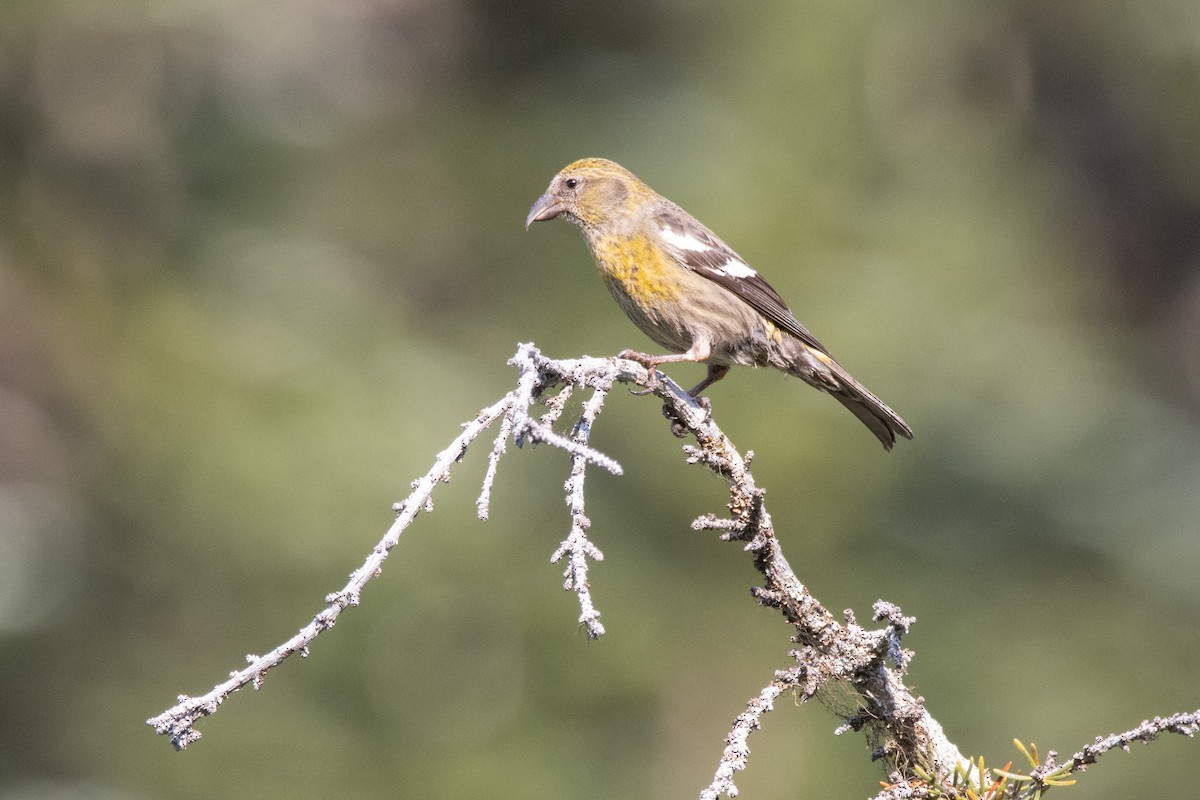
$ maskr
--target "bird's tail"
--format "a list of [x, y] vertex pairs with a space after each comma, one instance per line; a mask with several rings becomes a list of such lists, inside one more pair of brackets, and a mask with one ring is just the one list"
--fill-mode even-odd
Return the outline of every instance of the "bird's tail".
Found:
[[851, 379], [849, 386], [842, 390], [830, 392], [834, 397], [849, 410], [873, 432], [887, 450], [891, 450], [898, 436], [912, 440], [913, 432], [900, 416], [860, 384]]
[[898, 436], [912, 440], [913, 432], [900, 416], [854, 378], [837, 362], [830, 355], [796, 340], [797, 351], [788, 372], [829, 393], [850, 411], [874, 433], [886, 449], [891, 450]]

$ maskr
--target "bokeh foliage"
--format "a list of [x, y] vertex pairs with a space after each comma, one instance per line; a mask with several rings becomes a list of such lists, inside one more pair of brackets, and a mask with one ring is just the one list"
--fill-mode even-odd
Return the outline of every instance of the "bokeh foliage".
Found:
[[[306, 661], [288, 665], [201, 725], [207, 738], [179, 755], [141, 723], [182, 692], [197, 693], [304, 623], [390, 523], [390, 506], [473, 412], [508, 389], [516, 342], [533, 340], [550, 355], [603, 354], [648, 344], [615, 310], [566, 225], [520, 230], [525, 211], [558, 167], [582, 155], [614, 157], [709, 224], [765, 274], [839, 359], [910, 421], [918, 436], [888, 456], [838, 405], [774, 373], [739, 371], [710, 392], [723, 424], [754, 462], [789, 558], [826, 604], [865, 612], [882, 595], [915, 616], [913, 680], [960, 747], [1002, 765], [1014, 736], [1063, 751], [1152, 715], [1198, 705], [1200, 510], [1200, 10], [1194, 2], [688, 3], [675, 0], [583, 4], [452, 0], [144, 3], [8, 0], [0, 17], [0, 670], [0, 798], [557, 797], [691, 796], [708, 782], [730, 719], [785, 660], [786, 628], [746, 598], [753, 574], [736, 549], [687, 532], [692, 517], [721, 508], [721, 486], [684, 464], [652, 402], [615, 394], [592, 441], [625, 465], [626, 477], [592, 476], [589, 512], [606, 561], [591, 573], [609, 636], [594, 644], [574, 630], [575, 605], [546, 559], [566, 530], [564, 455], [542, 447], [507, 457], [486, 526], [472, 517], [482, 454], [474, 452], [393, 554], [383, 576]], [[876, 777], [860, 738], [832, 739], [833, 716], [780, 706], [755, 737], [745, 796], [867, 796]], [[1197, 744], [1167, 740], [1100, 765], [1071, 794], [1080, 799], [1187, 793]], [[701, 368], [671, 369], [686, 384]]]

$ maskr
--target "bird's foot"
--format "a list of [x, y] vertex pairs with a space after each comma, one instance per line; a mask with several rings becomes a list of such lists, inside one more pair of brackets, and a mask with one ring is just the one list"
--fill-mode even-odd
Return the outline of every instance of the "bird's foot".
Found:
[[647, 369], [647, 378], [644, 384], [645, 388], [641, 390], [631, 390], [631, 394], [638, 396], [645, 396], [653, 393], [661, 387], [661, 379], [657, 368], [659, 361], [650, 355], [629, 349], [620, 352], [616, 357], [636, 362]]
[[688, 428], [684, 421], [676, 413], [669, 403], [664, 402], [662, 409], [663, 416], [669, 422], [671, 433], [677, 438], [686, 438], [688, 434]]

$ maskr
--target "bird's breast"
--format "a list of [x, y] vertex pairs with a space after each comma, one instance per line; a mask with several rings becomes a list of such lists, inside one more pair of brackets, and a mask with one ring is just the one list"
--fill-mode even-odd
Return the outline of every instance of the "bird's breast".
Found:
[[597, 266], [602, 276], [614, 292], [619, 291], [628, 296], [629, 300], [636, 304], [649, 306], [676, 301], [680, 288], [680, 281], [676, 274], [682, 267], [671, 262], [670, 257], [646, 235], [634, 235], [595, 242], [593, 253]]

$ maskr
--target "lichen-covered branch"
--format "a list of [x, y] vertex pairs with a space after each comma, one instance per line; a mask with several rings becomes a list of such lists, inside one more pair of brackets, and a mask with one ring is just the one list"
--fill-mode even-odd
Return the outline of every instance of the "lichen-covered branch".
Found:
[[[1193, 737], [1200, 731], [1200, 710], [1192, 712], [1179, 713], [1166, 717], [1156, 717], [1151, 720], [1146, 720], [1136, 727], [1124, 732], [1096, 738], [1094, 742], [1084, 747], [1060, 766], [1069, 773], [1084, 771], [1106, 753], [1115, 749], [1127, 751], [1132, 743], [1148, 744], [1164, 733], [1173, 733]], [[1050, 753], [1047, 763], [1053, 769], [1054, 754]]]
[[[567, 451], [571, 455], [573, 467], [582, 476], [583, 464], [592, 463], [620, 475], [620, 464], [587, 445], [587, 435], [562, 436], [549, 428], [554, 418], [533, 419], [529, 413], [547, 384], [536, 369], [522, 369], [516, 388], [496, 403], [480, 411], [448, 447], [438, 455], [428, 473], [412, 483], [412, 494], [394, 506], [395, 520], [345, 586], [325, 597], [326, 607], [290, 638], [264, 655], [247, 655], [247, 667], [231, 672], [229, 678], [200, 696], [179, 695], [176, 705], [146, 721], [157, 733], [167, 736], [174, 749], [181, 750], [202, 737], [194, 725], [204, 717], [213, 714], [230, 695], [249, 685], [260, 689], [267, 673], [296, 653], [306, 658], [313, 642], [323, 632], [333, 627], [343, 611], [358, 604], [365, 585], [380, 574], [385, 560], [401, 536], [421, 511], [432, 511], [432, 494], [437, 485], [450, 481], [451, 466], [462, 460], [470, 444], [492, 425], [501, 420], [500, 432], [492, 448], [477, 509], [480, 518], [487, 519], [490, 495], [500, 457], [510, 436], [518, 442], [544, 442]], [[588, 543], [579, 520], [584, 520], [581, 482], [576, 505], [572, 506], [573, 527], [581, 528], [574, 545], [582, 555], [598, 558], [600, 553]], [[590, 608], [585, 565], [582, 569], [579, 590], [581, 603], [586, 599]], [[525, 344], [514, 361], [528, 365], [528, 359], [521, 354], [536, 350]], [[598, 612], [591, 608], [597, 636], [601, 631]], [[598, 413], [603, 397], [595, 402], [591, 414]], [[610, 369], [614, 380], [619, 372]]]
[[796, 650], [792, 654], [801, 663], [786, 670], [777, 671], [774, 679], [756, 696], [749, 701], [745, 711], [736, 717], [730, 732], [713, 781], [700, 794], [700, 800], [716, 800], [722, 793], [732, 797], [737, 795], [737, 789], [733, 779], [736, 772], [745, 768], [750, 751], [748, 741], [750, 733], [761, 727], [761, 719], [765, 713], [772, 710], [776, 699], [789, 690], [796, 691], [796, 699], [805, 701], [813, 697], [824, 681], [810, 672], [804, 662], [804, 657]]
[[[963, 756], [903, 680], [912, 654], [901, 646], [902, 639], [914, 621], [889, 602], [876, 601], [871, 619], [881, 627], [862, 627], [849, 610], [835, 616], [813, 596], [785, 559], [761, 490], [750, 471], [751, 452], [743, 456], [715, 423], [707, 403], [696, 400], [665, 376], [621, 358], [546, 359], [533, 345], [521, 345], [511, 362], [519, 371], [516, 387], [496, 403], [482, 410], [438, 457], [407, 498], [394, 506], [396, 520], [342, 589], [326, 596], [326, 607], [292, 637], [264, 656], [247, 656], [249, 664], [201, 697], [180, 696], [178, 704], [147, 722], [180, 750], [200, 737], [194, 723], [217, 710], [229, 695], [250, 684], [258, 689], [267, 673], [296, 652], [305, 657], [317, 635], [332, 627], [344, 609], [358, 605], [363, 587], [380, 573], [386, 557], [421, 510], [431, 511], [433, 488], [450, 479], [450, 471], [476, 439], [498, 422], [476, 507], [480, 519], [488, 518], [492, 488], [509, 441], [519, 445], [538, 441], [566, 451], [571, 467], [565, 486], [571, 529], [551, 558], [565, 563], [563, 588], [577, 594], [581, 622], [592, 639], [605, 634], [589, 585], [589, 562], [602, 560], [602, 553], [590, 540], [585, 501], [586, 467], [590, 464], [620, 475], [620, 464], [590, 446], [590, 437], [611, 388], [618, 383], [638, 384], [660, 399], [674, 435], [695, 441], [683, 447], [687, 462], [704, 467], [725, 482], [729, 493], [728, 516], [704, 515], [692, 527], [743, 545], [763, 580], [751, 593], [760, 605], [777, 610], [793, 628], [792, 667], [777, 671], [733, 722], [713, 780], [699, 795], [704, 800], [739, 794], [733, 777], [747, 765], [750, 737], [781, 695], [788, 693], [802, 703], [833, 687], [854, 697], [858, 709], [848, 712], [837, 732], [863, 731], [874, 746], [872, 757], [884, 762], [893, 781], [877, 798], [957, 797], [966, 780], [978, 788], [995, 779], [979, 797], [1024, 797], [990, 772]], [[1053, 753], [1020, 780], [1038, 794], [1061, 783], [1062, 776], [1084, 769], [1108, 751], [1169, 732], [1193, 736], [1200, 727], [1200, 711], [1151, 720], [1125, 733], [1102, 737], [1059, 766]], [[591, 391], [566, 433], [555, 430], [572, 400]], [[537, 403], [546, 408], [539, 418], [532, 415]]]
[[[735, 722], [713, 781], [701, 797], [736, 796], [733, 774], [746, 766], [747, 738], [780, 693], [802, 682], [797, 698], [807, 700], [829, 681], [839, 681], [858, 694], [861, 710], [848, 720], [842, 730], [868, 730], [877, 745], [874, 756], [896, 765], [920, 763], [936, 774], [947, 775], [966, 761], [902, 679], [910, 655], [898, 644], [913, 620], [888, 603], [875, 604], [875, 621], [887, 623], [881, 630], [866, 630], [848, 613], [841, 622], [810, 593], [784, 558], [760, 489], [756, 485], [747, 462], [713, 420], [709, 409], [660, 373], [652, 375], [637, 364], [619, 359], [549, 360], [531, 347], [523, 347], [512, 361], [525, 376], [534, 373], [542, 390], [556, 385], [589, 387], [595, 392], [572, 436], [577, 444], [585, 444], [604, 396], [614, 382], [636, 382], [663, 400], [663, 411], [677, 436], [694, 438], [696, 444], [683, 448], [689, 463], [702, 465], [724, 480], [730, 492], [729, 518], [702, 517], [692, 525], [697, 530], [719, 530], [722, 539], [743, 542], [765, 582], [753, 592], [759, 604], [779, 610], [795, 629], [797, 667], [778, 673]], [[585, 557], [593, 546], [586, 540], [587, 518], [582, 514], [584, 473], [578, 463], [566, 485], [573, 523], [571, 533], [554, 557], [570, 557], [565, 586], [579, 593], [585, 625], [594, 610], [587, 590]]]
[[413, 491], [405, 500], [395, 505], [396, 518], [380, 541], [342, 589], [326, 596], [326, 607], [296, 634], [266, 654], [245, 656], [249, 666], [231, 673], [229, 678], [199, 697], [179, 696], [177, 704], [146, 722], [162, 735], [166, 735], [175, 749], [182, 750], [202, 736], [193, 726], [201, 718], [213, 714], [230, 695], [248, 685], [259, 689], [267, 673], [293, 654], [308, 655], [310, 645], [324, 631], [332, 628], [343, 611], [359, 603], [361, 593], [367, 582], [380, 573], [384, 561], [405, 530], [421, 510], [432, 510], [431, 497], [436, 485], [448, 481], [452, 465], [461, 459], [470, 443], [487, 428], [511, 410], [512, 394], [479, 412], [474, 420], [466, 424], [462, 433], [438, 455], [429, 471], [412, 484]]
[[[897, 766], [920, 763], [936, 775], [950, 775], [965, 759], [902, 679], [909, 655], [899, 647], [899, 640], [912, 621], [890, 604], [876, 604], [875, 618], [888, 624], [881, 630], [864, 630], [849, 614], [842, 623], [813, 596], [791, 568], [783, 554], [765, 505], [763, 492], [756, 485], [746, 460], [713, 420], [708, 408], [662, 375], [640, 381], [661, 399], [676, 435], [693, 437], [697, 444], [684, 447], [688, 462], [704, 466], [725, 481], [730, 494], [730, 518], [702, 517], [692, 525], [698, 530], [718, 530], [722, 539], [742, 542], [765, 581], [753, 594], [760, 604], [778, 610], [795, 629], [795, 641], [804, 646], [797, 652], [803, 673], [817, 686], [834, 679], [857, 692], [861, 710], [847, 722], [849, 729], [867, 729], [877, 745], [874, 756]], [[778, 676], [748, 707], [749, 718], [744, 714], [734, 726], [714, 779], [700, 796], [714, 798], [721, 793], [737, 796], [733, 774], [745, 766], [745, 737], [759, 725], [762, 713], [769, 709]], [[579, 368], [549, 361], [541, 368], [552, 373], [573, 373]]]
[[[565, 559], [568, 563], [564, 573], [564, 589], [577, 593], [581, 612], [578, 622], [585, 627], [589, 638], [596, 639], [604, 634], [604, 628], [600, 621], [600, 613], [595, 607], [591, 597], [588, 576], [588, 558], [597, 561], [603, 560], [603, 553], [586, 537], [590, 522], [585, 512], [584, 492], [586, 459], [578, 454], [572, 454], [572, 465], [570, 475], [565, 485], [571, 518], [571, 532], [551, 557], [551, 563], [557, 563]], [[584, 405], [571, 437], [578, 444], [587, 445], [593, 425], [610, 387], [606, 385], [595, 388], [593, 395]], [[568, 394], [573, 386], [569, 385], [561, 394]]]

